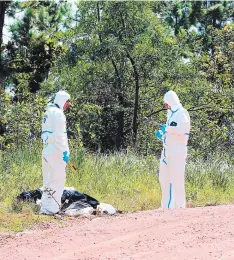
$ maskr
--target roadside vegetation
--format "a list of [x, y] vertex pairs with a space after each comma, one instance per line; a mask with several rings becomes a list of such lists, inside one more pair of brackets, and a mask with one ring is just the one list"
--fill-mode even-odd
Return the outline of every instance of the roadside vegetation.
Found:
[[[67, 169], [67, 175], [66, 186], [74, 188], [95, 198], [100, 202], [108, 203], [124, 213], [142, 210], [155, 209], [160, 207], [161, 192], [158, 180], [159, 158], [151, 155], [145, 156], [140, 156], [131, 152], [126, 154], [122, 153], [117, 153], [108, 155], [87, 153], [82, 149], [72, 150], [72, 162], [77, 168], [79, 174], [74, 174], [68, 166]], [[38, 215], [40, 206], [33, 203], [17, 202], [16, 197], [23, 191], [28, 191], [42, 187], [41, 160], [41, 152], [37, 144], [30, 151], [26, 149], [13, 152], [1, 153], [2, 163], [1, 163], [0, 214], [1, 231], [11, 230], [16, 231], [21, 231], [41, 221], [50, 221], [54, 218]], [[233, 187], [234, 179], [234, 167], [219, 159], [209, 159], [208, 161], [189, 159], [187, 164], [186, 173], [186, 184], [188, 207], [216, 205], [230, 203], [234, 203], [234, 191]]]

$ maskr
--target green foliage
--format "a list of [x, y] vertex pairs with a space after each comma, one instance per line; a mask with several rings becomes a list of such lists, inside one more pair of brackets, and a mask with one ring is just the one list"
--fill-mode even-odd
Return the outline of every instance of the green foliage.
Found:
[[[114, 3], [91, 3], [81, 2], [79, 6], [80, 16], [79, 24], [73, 33], [65, 34], [65, 43], [71, 46], [64, 57], [59, 58], [57, 64], [52, 73], [52, 78], [59, 77], [57, 84], [66, 85], [68, 90], [74, 94], [75, 104], [80, 104], [72, 109], [80, 123], [82, 134], [86, 147], [96, 150], [101, 148], [101, 151], [125, 149], [130, 146], [139, 151], [145, 146], [145, 130], [141, 130], [146, 116], [151, 113], [162, 108], [162, 97], [166, 90], [170, 88], [184, 65], [181, 59], [181, 52], [178, 48], [178, 41], [170, 33], [153, 13], [149, 4], [128, 2]], [[94, 116], [95, 110], [90, 111], [87, 125], [87, 112], [84, 121], [82, 114], [84, 106], [82, 103], [90, 105], [90, 101], [99, 108], [99, 113]], [[85, 35], [70, 43], [70, 39], [76, 39], [77, 35]], [[74, 56], [77, 60], [75, 64]], [[164, 120], [162, 115], [160, 120]]]
[[1, 124], [5, 129], [4, 133], [1, 137], [1, 148], [6, 149], [13, 150], [17, 147], [24, 146], [26, 143], [30, 147], [31, 142], [37, 138], [40, 138], [41, 126], [41, 119], [47, 102], [43, 96], [37, 94], [35, 95], [28, 94], [23, 100], [16, 102], [11, 101], [13, 98], [8, 94], [3, 94], [0, 96], [2, 105], [1, 108]]
[[206, 138], [208, 146], [206, 149], [202, 142], [202, 147], [209, 151], [210, 149], [230, 154], [231, 159], [233, 156], [233, 122], [234, 108], [233, 103], [234, 99], [233, 88], [234, 84], [233, 71], [234, 62], [233, 55], [233, 45], [234, 29], [233, 25], [230, 25], [221, 30], [209, 28], [210, 42], [213, 47], [213, 51], [208, 55], [206, 51], [203, 52], [201, 58], [195, 57], [194, 62], [201, 72], [206, 78], [210, 86], [203, 94], [202, 98], [205, 102], [201, 102], [204, 110], [199, 112], [204, 124], [202, 124], [200, 130], [206, 131]]
[[156, 127], [153, 122], [165, 123], [166, 112], [163, 108], [163, 96], [168, 89], [177, 91], [183, 105], [189, 110], [192, 122], [192, 126], [189, 147], [191, 156], [206, 158], [223, 150], [226, 156], [232, 158], [233, 134], [233, 25], [227, 25], [233, 14], [233, 6], [231, 2], [184, 1], [162, 2], [128, 1], [120, 2], [98, 1], [94, 2], [78, 1], [74, 13], [68, 3], [61, 1], [45, 1], [41, 2], [27, 1], [17, 6], [18, 10], [24, 11], [22, 19], [11, 26], [12, 38], [5, 46], [4, 58], [10, 71], [7, 83], [13, 89], [14, 97], [9, 101], [7, 95], [2, 94], [0, 131], [2, 145], [30, 143], [29, 138], [39, 138], [41, 118], [46, 101], [57, 91], [65, 88], [71, 93], [73, 106], [67, 112], [68, 127], [74, 138], [74, 145], [93, 151], [107, 152], [132, 150], [146, 155], [153, 154], [160, 155], [161, 143], [155, 139], [153, 133]]
[[233, 15], [233, 1], [188, 1], [176, 0], [178, 1], [167, 2], [162, 4], [158, 8], [158, 3], [154, 3], [155, 7], [153, 9], [155, 13], [163, 15], [161, 16], [174, 31], [176, 35], [184, 28], [188, 34], [191, 30], [191, 26], [196, 26], [199, 33], [204, 35], [207, 34], [207, 27], [210, 25], [215, 28], [223, 28]]
[[60, 34], [58, 31], [64, 26], [68, 24], [70, 20], [67, 17], [70, 10], [70, 5], [64, 2], [48, 1], [26, 1], [19, 6], [17, 11], [23, 13], [23, 18], [14, 23], [10, 26], [10, 31], [12, 35], [11, 39], [4, 47], [5, 50], [4, 55], [7, 57], [4, 65], [7, 69], [6, 74], [11, 76], [11, 79], [15, 86], [15, 89], [18, 90], [20, 83], [20, 77], [27, 79], [28, 83], [27, 89], [34, 93], [38, 91], [42, 82], [47, 78], [56, 56], [60, 55], [64, 51], [59, 42], [60, 38]]

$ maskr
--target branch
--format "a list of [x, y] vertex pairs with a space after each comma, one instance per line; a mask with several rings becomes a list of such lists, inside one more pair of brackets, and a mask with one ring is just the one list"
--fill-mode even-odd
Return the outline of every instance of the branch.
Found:
[[155, 114], [159, 113], [166, 110], [167, 109], [163, 108], [162, 109], [155, 111], [151, 113], [146, 116], [148, 118]]
[[[207, 105], [207, 106], [200, 107], [196, 108], [191, 108], [187, 110], [190, 112], [194, 112], [207, 109], [213, 110], [212, 107]], [[218, 108], [230, 110], [234, 110], [234, 108], [232, 107], [227, 107], [219, 106]]]
[[[207, 109], [213, 110], [211, 106], [206, 105], [206, 106], [196, 108], [196, 107], [189, 108], [188, 111], [190, 112], [194, 112]], [[166, 110], [167, 109], [163, 108], [162, 109], [155, 111], [151, 113], [144, 117], [150, 118], [148, 117], [151, 117], [153, 115], [154, 115]], [[230, 110], [234, 110], [234, 108], [232, 107], [227, 107], [219, 106], [219, 108], [224, 109]]]

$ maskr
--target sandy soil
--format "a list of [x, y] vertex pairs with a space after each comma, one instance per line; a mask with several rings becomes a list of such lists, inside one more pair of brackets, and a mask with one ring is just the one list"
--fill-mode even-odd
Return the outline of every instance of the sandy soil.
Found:
[[131, 214], [108, 217], [92, 217], [88, 218], [82, 217], [71, 219], [65, 222], [61, 221], [62, 226], [54, 223], [41, 224], [26, 232], [20, 233], [13, 235], [0, 234], [0, 260], [32, 260], [36, 259], [57, 260], [100, 259], [130, 259], [179, 260], [209, 260], [213, 259], [230, 260], [234, 260], [234, 205], [223, 206], [174, 210], [156, 210], [139, 212]]

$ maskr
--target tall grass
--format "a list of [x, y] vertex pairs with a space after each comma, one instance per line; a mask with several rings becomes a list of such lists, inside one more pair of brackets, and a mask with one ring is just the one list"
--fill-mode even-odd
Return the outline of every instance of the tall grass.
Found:
[[[145, 157], [131, 153], [126, 154], [118, 153], [109, 155], [93, 154], [86, 153], [83, 149], [73, 149], [71, 160], [78, 170], [78, 174], [74, 174], [71, 169], [67, 168], [66, 186], [72, 186], [77, 190], [90, 195], [102, 202], [108, 203], [125, 212], [132, 212], [138, 210], [142, 210], [151, 209], [159, 207], [161, 198], [160, 187], [158, 180], [159, 159], [152, 155]], [[190, 159], [187, 164], [186, 169], [186, 187], [187, 199], [192, 206], [196, 206], [213, 205], [223, 203], [230, 203], [234, 201], [234, 167], [227, 162], [218, 160], [207, 161], [195, 160]], [[35, 145], [28, 148], [5, 152], [1, 152], [0, 175], [1, 184], [0, 189], [0, 206], [10, 212], [15, 208], [15, 198], [23, 191], [33, 190], [42, 186], [41, 159], [41, 145]], [[0, 219], [2, 214], [0, 210]]]
[[234, 165], [229, 163], [229, 162], [218, 158], [214, 158], [207, 161], [197, 160], [193, 160], [188, 163], [186, 169], [186, 183], [187, 199], [190, 200], [193, 206], [197, 206], [214, 205], [226, 203], [234, 203]]

